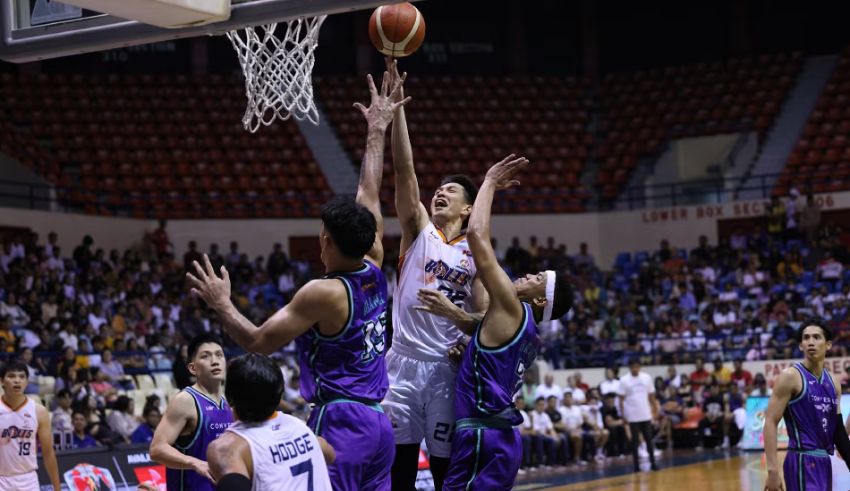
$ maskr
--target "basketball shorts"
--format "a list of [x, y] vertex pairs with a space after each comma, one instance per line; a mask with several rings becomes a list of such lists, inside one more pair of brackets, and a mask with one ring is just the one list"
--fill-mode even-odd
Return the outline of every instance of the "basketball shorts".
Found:
[[479, 429], [464, 429], [455, 432], [450, 464], [442, 491], [478, 490], [487, 491], [511, 490], [522, 462], [522, 440], [518, 429], [504, 429], [483, 428]]
[[822, 456], [804, 452], [789, 451], [784, 461], [783, 468], [786, 491], [829, 491], [833, 490], [832, 471], [832, 464], [829, 456], [824, 450]]
[[429, 454], [436, 457], [447, 458], [451, 456], [451, 442], [454, 426], [454, 396], [457, 368], [448, 359], [427, 361], [419, 358], [413, 358], [407, 348], [394, 345], [385, 356], [389, 380], [389, 390], [382, 404], [387, 415], [392, 423], [396, 444], [419, 444], [425, 440]]
[[338, 400], [333, 402], [314, 408], [308, 420], [308, 425], [316, 435], [325, 438], [335, 451], [336, 457], [334, 464], [327, 465], [332, 488], [337, 491], [391, 491], [391, 469], [395, 455], [395, 446], [391, 424], [379, 405], [370, 406], [357, 402], [345, 400]]
[[32, 472], [10, 476], [0, 476], [0, 491], [39, 491], [40, 488], [37, 473], [33, 470]]

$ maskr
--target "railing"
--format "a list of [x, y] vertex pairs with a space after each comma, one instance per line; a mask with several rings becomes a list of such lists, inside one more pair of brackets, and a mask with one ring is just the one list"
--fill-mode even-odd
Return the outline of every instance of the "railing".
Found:
[[[801, 192], [805, 192], [818, 184], [825, 184], [831, 181], [831, 176], [802, 179], [797, 173], [783, 172], [730, 178], [718, 178], [645, 185], [626, 188], [617, 200], [631, 210], [647, 208], [701, 204], [717, 204], [733, 200], [747, 191], [757, 191], [760, 198], [769, 199], [776, 182], [783, 176], [790, 177]], [[81, 211], [88, 205], [94, 205], [120, 216], [128, 215], [133, 208], [127, 203], [111, 203], [106, 196], [80, 187], [70, 188], [7, 180], [0, 180], [0, 206], [35, 209], [49, 209], [53, 211]], [[200, 204], [196, 199], [181, 195], [168, 197], [168, 203], [199, 204], [205, 207], [211, 203], [222, 202], [261, 206], [277, 201], [283, 196], [287, 198], [301, 199], [304, 204], [316, 195], [294, 190], [282, 190], [278, 193], [254, 194], [240, 194], [233, 196], [202, 195]], [[154, 211], [151, 205], [162, 204], [158, 197], [149, 195], [144, 191], [125, 192], [121, 192], [126, 201], [132, 200], [144, 203], [152, 209], [147, 210], [152, 217]], [[85, 200], [72, 199], [73, 194], [83, 195]], [[611, 208], [599, 203], [601, 209]]]
[[629, 210], [657, 207], [702, 204], [717, 204], [733, 200], [748, 191], [757, 191], [761, 199], [769, 199], [776, 183], [782, 176], [791, 177], [795, 185], [804, 193], [815, 185], [829, 183], [829, 178], [810, 178], [802, 179], [797, 173], [782, 172], [727, 178], [723, 177], [646, 185], [626, 188], [618, 200], [626, 204]]

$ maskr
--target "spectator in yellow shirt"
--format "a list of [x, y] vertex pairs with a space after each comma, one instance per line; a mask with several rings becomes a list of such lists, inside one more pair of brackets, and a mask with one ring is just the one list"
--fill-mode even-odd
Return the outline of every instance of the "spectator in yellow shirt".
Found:
[[730, 369], [724, 366], [723, 361], [721, 357], [714, 358], [714, 370], [712, 374], [720, 385], [728, 385], [731, 380], [731, 375], [732, 373]]

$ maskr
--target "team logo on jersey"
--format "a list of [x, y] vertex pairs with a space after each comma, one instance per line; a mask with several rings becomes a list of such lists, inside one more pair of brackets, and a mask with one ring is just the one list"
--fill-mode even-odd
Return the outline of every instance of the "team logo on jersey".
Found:
[[436, 279], [456, 284], [462, 286], [466, 285], [471, 278], [468, 267], [468, 261], [466, 266], [459, 264], [457, 268], [453, 268], [441, 260], [436, 260], [430, 259], [426, 262], [425, 271], [428, 275], [427, 279], [429, 284]]
[[34, 431], [33, 429], [23, 428], [19, 428], [16, 426], [11, 426], [7, 428], [4, 428], [0, 434], [0, 439], [6, 440], [17, 439], [28, 439], [32, 438]]

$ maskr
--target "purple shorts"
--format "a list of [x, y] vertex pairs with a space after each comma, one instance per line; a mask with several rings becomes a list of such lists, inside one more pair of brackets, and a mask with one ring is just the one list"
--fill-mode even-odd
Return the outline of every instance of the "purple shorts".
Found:
[[322, 435], [335, 450], [336, 456], [334, 464], [327, 466], [332, 486], [335, 491], [391, 490], [391, 469], [395, 454], [395, 446], [392, 425], [378, 404], [371, 406], [348, 400], [339, 400], [314, 408], [308, 421], [308, 425], [318, 437]]
[[519, 430], [515, 428], [505, 429], [481, 428], [479, 429], [462, 429], [455, 432], [453, 436], [451, 458], [447, 475], [443, 487], [443, 491], [466, 490], [496, 491], [501, 490], [511, 490], [522, 461], [522, 442]]
[[783, 467], [786, 491], [831, 491], [833, 487], [831, 458], [825, 452], [821, 455], [814, 455], [810, 453], [803, 452], [789, 451], [784, 461]]

